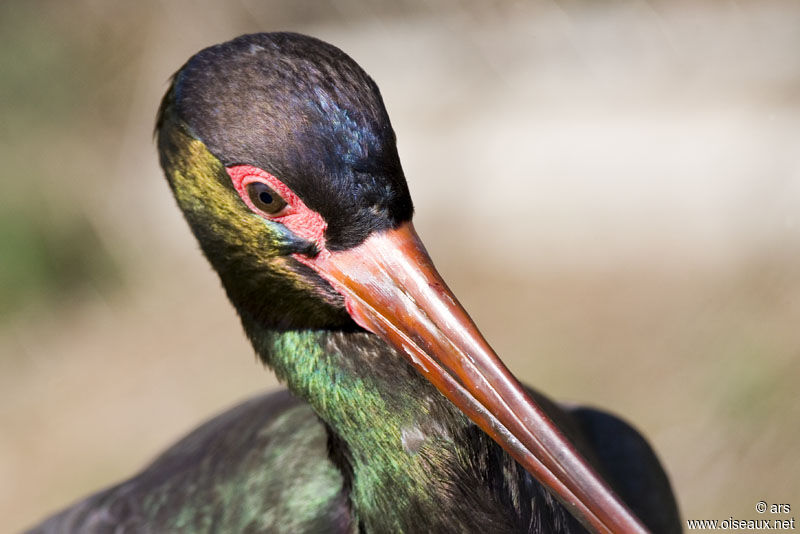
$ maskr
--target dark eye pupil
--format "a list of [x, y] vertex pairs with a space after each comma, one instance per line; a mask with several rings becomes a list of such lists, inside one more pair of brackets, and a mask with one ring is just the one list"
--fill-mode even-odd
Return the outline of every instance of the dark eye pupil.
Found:
[[251, 182], [247, 187], [247, 194], [255, 209], [261, 210], [263, 212], [270, 215], [275, 215], [281, 212], [286, 205], [286, 201], [282, 198], [267, 185], [261, 182]]
[[269, 192], [265, 191], [261, 191], [258, 197], [261, 202], [268, 205], [272, 203], [273, 202], [273, 198], [271, 194]]

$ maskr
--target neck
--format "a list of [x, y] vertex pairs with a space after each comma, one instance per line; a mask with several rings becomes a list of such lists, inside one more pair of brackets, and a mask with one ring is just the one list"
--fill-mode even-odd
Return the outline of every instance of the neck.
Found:
[[[395, 351], [374, 335], [364, 332], [300, 331], [275, 332], [245, 322], [244, 326], [257, 352], [295, 394], [307, 400], [328, 428], [331, 459], [343, 472], [352, 510], [364, 532], [417, 532], [422, 524], [430, 532], [475, 532], [484, 523], [486, 532], [524, 532], [533, 520], [531, 513], [534, 497], [551, 501], [550, 497], [498, 446], [466, 418]], [[530, 494], [532, 484], [538, 489]]]

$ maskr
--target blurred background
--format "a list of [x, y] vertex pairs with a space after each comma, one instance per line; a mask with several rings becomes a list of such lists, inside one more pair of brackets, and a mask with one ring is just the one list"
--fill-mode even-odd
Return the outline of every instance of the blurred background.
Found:
[[496, 349], [520, 378], [556, 398], [601, 406], [622, 414], [648, 435], [667, 467], [686, 518], [753, 518], [756, 500], [800, 506], [800, 104], [800, 2], [786, 1], [443, 1], [432, 7], [422, 0], [258, 1], [5, 1], [0, 4], [0, 439], [0, 531], [14, 532], [86, 494], [134, 473], [160, 451], [200, 422], [253, 393], [279, 387], [271, 373], [259, 366], [217, 281], [180, 216], [157, 164], [152, 135], [155, 113], [170, 76], [194, 51], [249, 31], [292, 30], [315, 35], [344, 49], [372, 75], [380, 87], [399, 139], [399, 150], [415, 201], [417, 227], [441, 271]]

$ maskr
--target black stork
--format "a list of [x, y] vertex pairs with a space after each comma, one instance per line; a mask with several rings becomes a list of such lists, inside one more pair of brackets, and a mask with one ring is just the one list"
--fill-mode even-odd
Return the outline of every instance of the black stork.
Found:
[[617, 417], [590, 408], [565, 408], [520, 385], [500, 361], [437, 273], [412, 224], [412, 203], [396, 150], [395, 136], [376, 84], [350, 57], [329, 44], [296, 33], [246, 35], [197, 53], [176, 74], [158, 112], [157, 133], [160, 161], [177, 202], [237, 311], [256, 353], [290, 389], [251, 400], [199, 427], [131, 479], [89, 497], [43, 522], [31, 532], [169, 532], [370, 533], [475, 532], [480, 533], [681, 532], [677, 507], [666, 475], [645, 439]]

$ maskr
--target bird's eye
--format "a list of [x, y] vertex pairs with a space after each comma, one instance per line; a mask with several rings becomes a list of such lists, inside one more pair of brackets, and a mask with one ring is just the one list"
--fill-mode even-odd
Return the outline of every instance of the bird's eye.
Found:
[[252, 203], [255, 207], [269, 215], [275, 215], [282, 211], [287, 204], [274, 190], [264, 183], [259, 181], [250, 182], [246, 187], [247, 193]]

